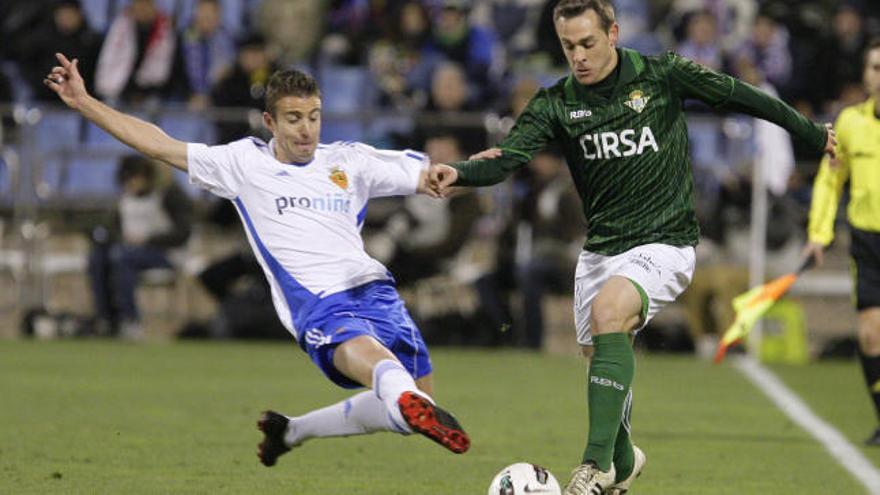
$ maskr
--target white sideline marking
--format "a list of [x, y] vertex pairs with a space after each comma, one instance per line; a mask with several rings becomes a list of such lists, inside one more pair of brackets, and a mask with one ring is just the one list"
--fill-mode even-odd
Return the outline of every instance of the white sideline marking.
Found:
[[783, 412], [804, 430], [819, 441], [838, 463], [849, 472], [872, 494], [880, 494], [880, 471], [854, 446], [837, 430], [820, 418], [774, 374], [751, 357], [741, 357], [734, 360], [737, 368]]

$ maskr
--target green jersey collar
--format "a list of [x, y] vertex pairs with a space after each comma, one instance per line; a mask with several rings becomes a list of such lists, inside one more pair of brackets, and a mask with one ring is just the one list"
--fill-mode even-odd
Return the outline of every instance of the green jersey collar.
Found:
[[[640, 52], [626, 48], [618, 48], [619, 59], [617, 63], [621, 64], [619, 77], [612, 94], [616, 94], [619, 88], [633, 81], [644, 71], [645, 63]], [[597, 98], [585, 85], [579, 83], [575, 78], [574, 74], [570, 74], [565, 81], [564, 86], [565, 97], [567, 103], [576, 103], [585, 99], [589, 100]]]

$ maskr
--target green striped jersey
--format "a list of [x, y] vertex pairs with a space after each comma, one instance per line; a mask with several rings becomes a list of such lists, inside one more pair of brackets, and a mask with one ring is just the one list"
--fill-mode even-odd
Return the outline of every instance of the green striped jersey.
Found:
[[550, 141], [557, 142], [562, 149], [581, 199], [588, 226], [586, 250], [612, 256], [642, 244], [696, 245], [699, 234], [693, 199], [693, 184], [688, 155], [688, 140], [682, 101], [693, 97], [714, 107], [743, 112], [775, 122], [820, 151], [825, 145], [825, 130], [799, 114], [783, 102], [729, 76], [715, 72], [673, 53], [657, 57], [647, 57], [629, 49], [618, 49], [620, 64], [617, 82], [607, 99], [571, 76], [561, 79], [552, 87], [541, 89], [532, 99], [509, 134], [499, 145], [504, 152], [501, 158], [452, 164], [460, 171], [456, 185], [477, 186], [497, 183], [525, 164]]

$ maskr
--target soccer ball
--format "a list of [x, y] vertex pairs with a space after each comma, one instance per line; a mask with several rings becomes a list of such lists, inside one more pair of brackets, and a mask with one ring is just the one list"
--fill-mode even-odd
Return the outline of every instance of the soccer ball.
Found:
[[512, 495], [535, 494], [561, 495], [560, 487], [554, 476], [544, 468], [530, 463], [520, 462], [506, 467], [499, 472], [492, 481], [488, 490], [488, 495]]

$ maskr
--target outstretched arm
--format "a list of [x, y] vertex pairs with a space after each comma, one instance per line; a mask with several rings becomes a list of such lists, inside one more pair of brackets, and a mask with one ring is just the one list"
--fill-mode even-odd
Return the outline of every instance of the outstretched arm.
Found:
[[78, 60], [69, 61], [63, 54], [56, 53], [60, 65], [54, 67], [44, 80], [44, 84], [57, 94], [65, 104], [112, 135], [118, 140], [149, 157], [163, 161], [183, 171], [187, 170], [187, 144], [172, 138], [155, 125], [118, 111], [106, 105], [88, 93], [78, 69]]
[[501, 182], [530, 161], [534, 153], [542, 149], [555, 135], [555, 126], [551, 98], [545, 89], [540, 89], [517, 119], [513, 128], [497, 147], [471, 156], [469, 160], [440, 166], [432, 166], [429, 178], [429, 186], [444, 196], [448, 196], [447, 188], [453, 185], [457, 186], [472, 187], [488, 186]]
[[830, 125], [822, 125], [812, 122], [782, 101], [746, 83], [727, 75], [714, 71], [683, 57], [670, 53], [666, 60], [669, 70], [670, 81], [681, 97], [698, 99], [716, 108], [750, 115], [776, 124], [785, 129], [800, 141], [811, 146], [817, 154], [824, 153], [833, 158], [835, 153], [836, 136]]

